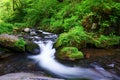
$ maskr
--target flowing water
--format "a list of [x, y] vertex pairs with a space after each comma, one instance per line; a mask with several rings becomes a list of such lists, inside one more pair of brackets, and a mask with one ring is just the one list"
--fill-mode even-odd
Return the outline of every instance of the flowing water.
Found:
[[41, 51], [38, 55], [30, 56], [28, 57], [30, 58], [37, 62], [41, 68], [42, 68], [47, 71], [48, 71], [53, 74], [56, 74], [54, 75], [61, 77], [59, 78], [72, 79], [81, 79], [85, 78], [83, 79], [98, 80], [120, 80], [120, 78], [108, 72], [101, 67], [100, 67], [97, 65], [92, 65], [96, 68], [94, 69], [88, 68], [84, 68], [79, 66], [75, 66], [71, 67], [70, 66], [66, 66], [63, 64], [62, 64], [55, 60], [55, 53], [56, 51], [54, 47], [53, 49], [53, 45], [57, 37], [57, 35], [45, 32], [42, 32], [43, 35], [45, 35], [41, 37], [43, 38], [36, 36], [33, 37], [35, 44], [36, 42], [39, 46]]

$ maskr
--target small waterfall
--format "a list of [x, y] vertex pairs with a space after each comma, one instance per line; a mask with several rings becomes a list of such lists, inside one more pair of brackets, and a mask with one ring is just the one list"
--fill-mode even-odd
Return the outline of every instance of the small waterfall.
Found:
[[[88, 68], [76, 67], [78, 66], [72, 67], [66, 66], [62, 64], [55, 60], [55, 55], [54, 57], [55, 51], [54, 47], [53, 49], [53, 45], [55, 41], [55, 40], [57, 37], [56, 35], [44, 32], [44, 34], [48, 34], [44, 36], [44, 39], [36, 40], [38, 41], [34, 40], [34, 42], [38, 44], [41, 50], [40, 54], [32, 56], [30, 56], [28, 57], [36, 61], [39, 65], [39, 66], [48, 71], [60, 77], [67, 79], [76, 78], [76, 79], [78, 78], [82, 79], [83, 78], [93, 80], [120, 80], [120, 79], [113, 79], [114, 76], [110, 73], [106, 71], [102, 68], [98, 66], [95, 65], [96, 70], [95, 70]], [[37, 38], [39, 38], [38, 36]]]

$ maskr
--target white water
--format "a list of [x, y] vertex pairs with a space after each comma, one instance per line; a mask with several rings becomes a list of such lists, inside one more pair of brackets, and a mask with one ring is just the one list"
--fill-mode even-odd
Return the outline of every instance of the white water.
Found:
[[51, 40], [47, 40], [45, 41], [35, 41], [35, 44], [36, 42], [39, 46], [41, 50], [41, 53], [37, 55], [33, 56], [29, 56], [29, 58], [34, 59], [40, 66], [41, 67], [46, 70], [60, 77], [69, 79], [70, 78], [87, 78], [93, 80], [114, 80], [112, 79], [113, 75], [106, 71], [102, 68], [98, 66], [95, 66], [96, 70], [91, 69], [87, 68], [75, 67], [77, 66], [73, 67], [66, 66], [62, 64], [55, 60], [55, 55], [54, 57], [55, 51], [55, 50], [56, 49], [52, 48], [54, 43], [55, 42]]

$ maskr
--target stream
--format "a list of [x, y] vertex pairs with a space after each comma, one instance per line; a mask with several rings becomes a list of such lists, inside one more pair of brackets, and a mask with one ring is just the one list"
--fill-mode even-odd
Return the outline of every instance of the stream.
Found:
[[55, 59], [55, 53], [56, 51], [54, 47], [53, 49], [53, 45], [56, 39], [57, 39], [57, 35], [55, 34], [50, 33], [41, 31], [42, 35], [45, 35], [43, 36], [32, 36], [31, 38], [34, 42], [34, 43], [38, 44], [40, 49], [40, 53], [37, 55], [31, 55], [27, 57], [35, 61], [35, 64], [36, 62], [39, 66], [41, 68], [55, 76], [59, 78], [62, 78], [70, 80], [71, 79], [76, 79], [81, 80], [79, 79], [98, 80], [120, 80], [120, 78], [117, 76], [107, 71], [103, 68], [96, 64], [90, 64], [95, 68], [84, 68], [80, 66], [75, 65], [71, 66], [67, 66], [59, 62]]

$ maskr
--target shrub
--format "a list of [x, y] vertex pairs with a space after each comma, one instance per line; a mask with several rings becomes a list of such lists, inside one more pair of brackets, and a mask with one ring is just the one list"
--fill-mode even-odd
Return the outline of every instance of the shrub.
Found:
[[57, 48], [65, 46], [73, 46], [79, 48], [86, 46], [86, 42], [88, 39], [89, 38], [87, 34], [84, 30], [82, 26], [78, 27], [75, 27], [71, 29], [68, 33], [64, 33], [60, 35], [55, 44], [56, 49]]

